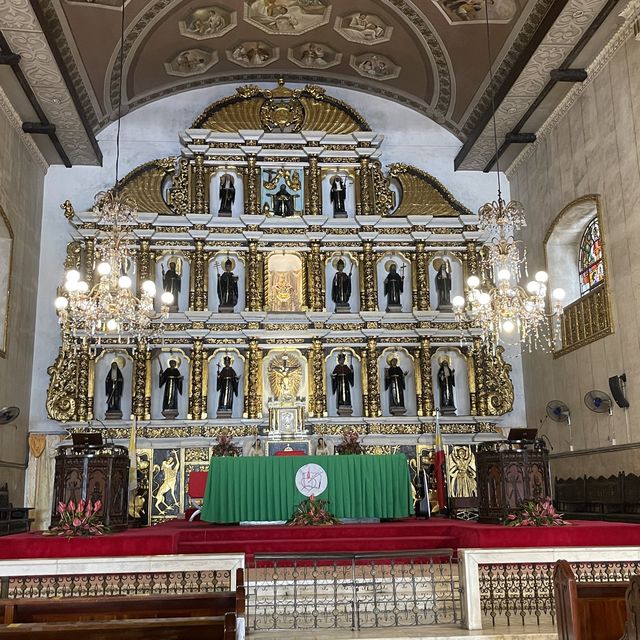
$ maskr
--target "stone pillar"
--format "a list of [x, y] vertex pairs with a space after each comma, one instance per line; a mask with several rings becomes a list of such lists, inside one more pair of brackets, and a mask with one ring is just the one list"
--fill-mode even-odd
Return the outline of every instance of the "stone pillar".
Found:
[[208, 193], [207, 182], [204, 177], [206, 173], [204, 163], [204, 154], [198, 153], [195, 157], [194, 179], [195, 213], [198, 214], [206, 214], [208, 211]]
[[369, 158], [363, 156], [360, 160], [360, 167], [358, 171], [359, 176], [360, 194], [359, 201], [356, 206], [356, 212], [361, 215], [373, 215], [371, 184], [371, 170]]
[[89, 406], [89, 383], [91, 360], [89, 352], [89, 344], [83, 341], [78, 351], [78, 372], [77, 395], [77, 417], [78, 421], [84, 421], [88, 420], [90, 411]]
[[247, 285], [247, 307], [249, 311], [258, 311], [262, 310], [263, 293], [261, 272], [262, 270], [262, 257], [258, 250], [258, 244], [257, 240], [249, 240], [246, 277]]
[[380, 389], [378, 363], [378, 352], [376, 340], [370, 337], [367, 344], [367, 373], [369, 417], [377, 417], [381, 415], [381, 408]]
[[416, 241], [415, 266], [417, 298], [417, 305], [414, 307], [419, 311], [427, 311], [430, 307], [430, 285], [428, 263], [428, 254], [426, 250], [426, 245], [424, 241]]
[[362, 271], [361, 294], [361, 306], [363, 311], [377, 311], [377, 288], [376, 267], [372, 241], [363, 241]]
[[84, 279], [91, 289], [94, 283], [95, 253], [95, 240], [92, 238], [85, 238], [84, 267]]
[[257, 166], [257, 159], [255, 154], [250, 154], [247, 159], [247, 166], [245, 170], [246, 180], [245, 213], [255, 215], [260, 213], [260, 208], [259, 195], [260, 191], [259, 184], [259, 170]]
[[320, 242], [316, 240], [311, 242], [311, 251], [308, 255], [307, 262], [308, 266], [307, 271], [307, 299], [310, 310], [322, 312], [325, 307], [325, 293], [324, 262]]
[[146, 342], [138, 342], [134, 357], [133, 386], [133, 398], [132, 405], [133, 413], [137, 419], [142, 420], [146, 418], [150, 412], [150, 405], [148, 412], [146, 399], [147, 393], [147, 382], [149, 378], [148, 373], [148, 366], [150, 363], [150, 353]]
[[317, 156], [309, 156], [309, 165], [305, 172], [307, 176], [307, 190], [306, 214], [311, 215], [322, 215], [320, 179], [320, 175]]
[[195, 240], [195, 249], [191, 266], [191, 283], [189, 309], [196, 311], [203, 311], [207, 309], [207, 288], [206, 279], [207, 273], [204, 248], [205, 244], [203, 240]]
[[311, 417], [322, 417], [326, 412], [326, 394], [325, 377], [324, 373], [325, 365], [323, 348], [321, 339], [313, 339], [312, 348], [309, 353], [310, 363], [310, 401], [309, 406]]
[[194, 338], [191, 359], [191, 374], [190, 387], [189, 410], [190, 418], [194, 420], [200, 420], [203, 416], [203, 384], [204, 378], [203, 374], [204, 366], [204, 361], [203, 338]]
[[420, 342], [420, 346], [419, 350], [420, 356], [421, 384], [422, 406], [423, 416], [432, 416], [434, 411], [433, 388], [431, 361], [430, 339], [424, 336]]
[[251, 339], [249, 343], [249, 349], [246, 362], [247, 370], [247, 391], [245, 399], [245, 412], [248, 418], [260, 418], [262, 414], [261, 374], [262, 360], [262, 355], [257, 340]]

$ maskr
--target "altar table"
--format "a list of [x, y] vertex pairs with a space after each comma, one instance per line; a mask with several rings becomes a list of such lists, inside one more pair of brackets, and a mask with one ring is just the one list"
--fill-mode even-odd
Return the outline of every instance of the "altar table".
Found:
[[289, 519], [298, 503], [307, 497], [297, 489], [295, 479], [300, 468], [311, 463], [318, 465], [327, 473], [327, 487], [315, 497], [329, 501], [328, 509], [338, 518], [403, 518], [414, 511], [407, 458], [402, 454], [392, 455], [361, 455], [285, 457], [215, 457], [211, 459], [201, 519], [208, 522], [229, 523], [248, 521], [276, 521]]

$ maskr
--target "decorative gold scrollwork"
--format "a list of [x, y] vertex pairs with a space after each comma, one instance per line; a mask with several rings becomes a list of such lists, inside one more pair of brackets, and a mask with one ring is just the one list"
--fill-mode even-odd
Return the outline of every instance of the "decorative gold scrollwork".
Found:
[[78, 364], [76, 356], [72, 351], [66, 350], [61, 347], [57, 358], [53, 365], [48, 367], [47, 372], [50, 377], [50, 381], [47, 393], [46, 407], [48, 417], [54, 420], [65, 422], [77, 419]]
[[509, 374], [513, 366], [504, 361], [503, 357], [504, 347], [498, 345], [493, 353], [483, 345], [482, 350], [483, 375], [481, 379], [482, 383], [480, 390], [481, 406], [486, 409], [486, 415], [494, 416], [503, 415], [513, 410], [514, 400], [514, 388]]

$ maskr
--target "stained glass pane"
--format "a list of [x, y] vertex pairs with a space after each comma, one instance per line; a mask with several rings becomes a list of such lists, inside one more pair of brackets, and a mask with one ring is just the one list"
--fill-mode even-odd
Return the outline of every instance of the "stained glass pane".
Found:
[[587, 226], [581, 239], [578, 259], [580, 290], [581, 295], [587, 293], [604, 281], [604, 266], [602, 256], [602, 247], [599, 226], [597, 218], [594, 218]]

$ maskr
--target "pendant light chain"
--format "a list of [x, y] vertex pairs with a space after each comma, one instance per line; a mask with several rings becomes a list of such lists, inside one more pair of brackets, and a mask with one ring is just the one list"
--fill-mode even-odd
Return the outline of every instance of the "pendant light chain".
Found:
[[120, 142], [122, 102], [123, 69], [124, 63], [124, 43], [125, 21], [125, 6], [126, 0], [122, 0], [120, 35], [119, 64], [119, 77], [118, 98], [117, 121], [116, 148], [115, 173], [115, 187], [117, 187], [119, 176]]
[[493, 128], [497, 181], [498, 203], [502, 202], [501, 192], [500, 169], [498, 149], [497, 126], [496, 121], [495, 90], [493, 86], [493, 79], [492, 56], [488, 8], [488, 0], [485, 0], [485, 21], [487, 45], [489, 76], [489, 89], [491, 93], [492, 124]]

